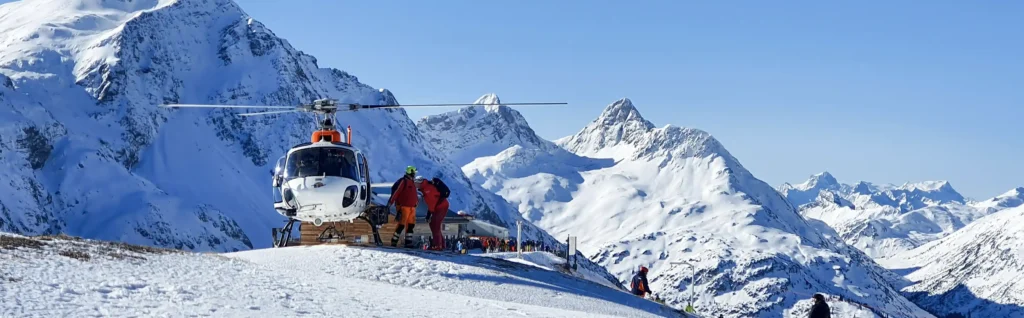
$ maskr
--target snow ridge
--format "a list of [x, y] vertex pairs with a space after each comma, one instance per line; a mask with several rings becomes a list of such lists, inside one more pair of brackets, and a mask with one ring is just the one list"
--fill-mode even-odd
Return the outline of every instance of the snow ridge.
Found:
[[1014, 317], [1024, 315], [1024, 247], [1024, 225], [1020, 221], [1024, 216], [1024, 207], [1016, 207], [1002, 210], [983, 217], [951, 234], [918, 247], [878, 261], [889, 268], [907, 273], [906, 277], [913, 282], [901, 290], [918, 304], [939, 316], [948, 316], [954, 314], [995, 317]]

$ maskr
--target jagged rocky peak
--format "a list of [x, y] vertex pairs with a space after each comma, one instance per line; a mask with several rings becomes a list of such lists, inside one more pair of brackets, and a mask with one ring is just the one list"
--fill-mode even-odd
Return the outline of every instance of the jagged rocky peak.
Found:
[[920, 191], [924, 192], [941, 191], [948, 191], [953, 190], [952, 186], [948, 181], [942, 180], [936, 181], [927, 181], [911, 183], [910, 182], [906, 183], [899, 188], [900, 189], [911, 191]]
[[824, 190], [819, 192], [816, 202], [822, 205], [832, 206], [837, 207], [843, 207], [853, 209], [856, 207], [850, 201], [844, 198], [836, 192], [828, 190]]
[[840, 191], [843, 186], [829, 172], [825, 171], [811, 176], [804, 182], [796, 185], [792, 185], [787, 183], [780, 186], [778, 190], [795, 206], [800, 206], [817, 201], [820, 194], [827, 192], [838, 197], [838, 193], [833, 193], [833, 191]]
[[[802, 183], [797, 185], [794, 185], [786, 183], [786, 189], [808, 190], [815, 189], [824, 189], [835, 190], [840, 188], [840, 183], [835, 177], [826, 171], [812, 176]], [[784, 187], [780, 187], [781, 190]]]
[[853, 192], [857, 194], [865, 195], [869, 195], [877, 191], [877, 187], [869, 183], [864, 181], [860, 181], [853, 186]]
[[[644, 145], [644, 141], [652, 138], [646, 134], [655, 128], [652, 123], [643, 118], [630, 99], [622, 98], [608, 105], [599, 116], [579, 132], [573, 136], [559, 140], [559, 145], [571, 152], [581, 155], [596, 155], [600, 152], [609, 150], [613, 147], [621, 145], [636, 147]], [[629, 154], [633, 151], [618, 151], [618, 155]], [[676, 136], [662, 136], [663, 138]]]
[[803, 185], [805, 189], [817, 188], [820, 189], [838, 189], [840, 184], [829, 172], [825, 171], [811, 176]]
[[[474, 104], [481, 105], [485, 105], [485, 109], [488, 111], [497, 111], [501, 105], [501, 101], [497, 95], [493, 93], [489, 93], [482, 96], [475, 101]], [[502, 108], [507, 108], [506, 106]]]
[[629, 98], [623, 98], [614, 102], [606, 107], [594, 123], [597, 123], [609, 125], [614, 125], [631, 122], [636, 122], [646, 129], [654, 128], [654, 125], [645, 119], [643, 117]]
[[523, 116], [516, 110], [510, 107], [501, 104], [500, 98], [495, 93], [487, 93], [478, 98], [473, 104], [479, 105], [483, 105], [482, 111], [480, 106], [473, 106], [461, 108], [456, 112], [464, 117], [493, 116], [494, 113], [498, 115], [492, 119], [498, 119], [509, 125], [518, 126], [529, 128], [529, 125]]
[[[957, 202], [963, 204], [966, 200], [960, 193], [956, 191], [948, 181], [929, 181], [913, 183], [907, 183], [895, 189], [889, 191], [893, 193], [893, 197], [905, 196], [912, 201], [922, 201], [922, 203], [937, 204]], [[913, 206], [918, 208], [921, 206]]]
[[424, 117], [417, 122], [417, 127], [426, 138], [443, 152], [451, 154], [449, 158], [458, 165], [462, 166], [480, 157], [496, 155], [508, 147], [516, 145], [529, 149], [554, 149], [553, 144], [537, 135], [526, 120], [517, 110], [502, 105], [498, 96], [492, 93], [481, 96], [473, 104], [487, 106], [468, 106], [455, 111]]
[[390, 90], [384, 88], [380, 88], [379, 91], [381, 95], [381, 100], [382, 100], [381, 104], [391, 105], [395, 105], [399, 104], [396, 97], [394, 96]]

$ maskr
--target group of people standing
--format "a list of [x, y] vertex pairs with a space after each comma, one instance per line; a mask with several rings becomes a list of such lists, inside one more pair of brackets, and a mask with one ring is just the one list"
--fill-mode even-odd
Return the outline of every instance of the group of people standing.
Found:
[[438, 250], [447, 251], [458, 254], [467, 254], [469, 249], [468, 239], [464, 237], [444, 236], [443, 239], [443, 245], [436, 247], [432, 241], [423, 242], [421, 246], [423, 250]]
[[[515, 238], [501, 239], [491, 237], [493, 238], [485, 238], [481, 239], [481, 246], [478, 246], [483, 253], [510, 252], [516, 252], [518, 243]], [[522, 252], [530, 252], [539, 251], [552, 252], [552, 248], [540, 242], [530, 240], [526, 240], [521, 243]]]
[[412, 166], [407, 166], [405, 175], [393, 184], [388, 206], [396, 205], [396, 221], [398, 225], [391, 241], [392, 247], [397, 247], [404, 230], [406, 243], [410, 238], [416, 223], [416, 210], [419, 199], [417, 191], [422, 192], [424, 200], [427, 206], [427, 219], [432, 235], [430, 250], [444, 250], [445, 244], [441, 230], [442, 223], [448, 211], [449, 203], [447, 199], [450, 195], [450, 189], [438, 178], [427, 180], [421, 176], [416, 176], [416, 169]]

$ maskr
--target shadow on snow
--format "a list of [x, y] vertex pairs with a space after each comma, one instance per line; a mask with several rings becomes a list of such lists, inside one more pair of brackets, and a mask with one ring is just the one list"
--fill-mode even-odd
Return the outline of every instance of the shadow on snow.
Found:
[[627, 306], [656, 315], [663, 315], [677, 311], [675, 309], [632, 295], [624, 290], [611, 288], [594, 282], [555, 271], [551, 271], [524, 264], [501, 259], [478, 256], [451, 254], [440, 252], [406, 249], [354, 247], [390, 253], [398, 253], [431, 260], [449, 262], [461, 265], [486, 269], [502, 273], [509, 276], [495, 276], [476, 274], [456, 274], [440, 273], [442, 277], [494, 283], [498, 285], [505, 284], [526, 286], [550, 290], [555, 292], [575, 295], [602, 300]]

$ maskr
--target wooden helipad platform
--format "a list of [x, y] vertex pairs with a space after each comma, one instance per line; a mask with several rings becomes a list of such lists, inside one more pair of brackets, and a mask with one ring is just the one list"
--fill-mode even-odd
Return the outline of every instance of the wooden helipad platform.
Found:
[[[368, 222], [360, 218], [351, 222], [338, 222], [324, 223], [320, 226], [316, 226], [310, 222], [303, 222], [299, 224], [299, 245], [341, 244], [369, 246], [374, 246], [373, 233]], [[458, 236], [461, 230], [469, 220], [467, 218], [448, 215], [442, 223], [442, 233], [446, 236]], [[424, 217], [418, 217], [411, 238], [414, 244], [420, 244], [429, 240], [431, 236], [429, 226]], [[382, 242], [386, 245], [390, 245], [390, 241], [398, 226], [393, 215], [388, 215], [388, 223], [382, 225], [379, 231]], [[334, 230], [329, 230], [332, 226]]]

